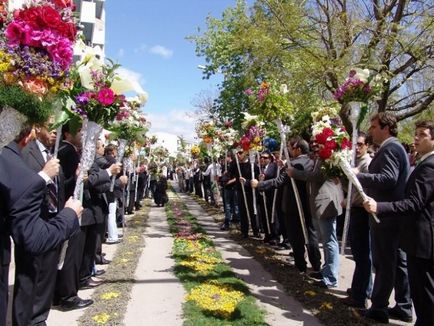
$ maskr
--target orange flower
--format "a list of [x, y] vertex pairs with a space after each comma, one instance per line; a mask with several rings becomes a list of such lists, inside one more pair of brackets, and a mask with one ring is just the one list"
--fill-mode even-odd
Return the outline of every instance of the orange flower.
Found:
[[269, 88], [269, 84], [265, 81], [264, 81], [262, 82], [261, 83], [260, 88], [265, 89]]
[[205, 136], [204, 135], [203, 140], [206, 144], [211, 144], [213, 140], [210, 136]]
[[30, 78], [23, 82], [23, 87], [25, 91], [32, 93], [36, 95], [44, 95], [47, 91], [48, 90], [46, 84], [41, 80], [37, 78]]

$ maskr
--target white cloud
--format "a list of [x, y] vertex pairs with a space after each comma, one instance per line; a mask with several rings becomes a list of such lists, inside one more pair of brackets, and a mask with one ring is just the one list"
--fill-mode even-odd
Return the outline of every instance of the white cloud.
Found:
[[142, 84], [146, 82], [144, 78], [141, 73], [131, 70], [123, 66], [120, 66], [116, 71], [119, 75], [131, 81], [136, 82], [140, 84]]
[[[151, 123], [150, 134], [155, 135], [159, 138], [159, 143], [167, 148], [173, 154], [176, 150], [176, 141], [181, 134], [187, 142], [195, 142], [196, 133], [195, 130], [195, 120], [193, 117], [189, 116], [187, 111], [179, 110], [172, 110], [172, 111], [159, 114], [160, 113], [147, 113], [147, 120]], [[162, 143], [163, 139], [165, 143]], [[144, 111], [146, 112], [146, 107]]]
[[164, 58], [169, 58], [173, 56], [173, 50], [171, 50], [161, 45], [155, 45], [149, 49], [149, 52], [153, 54], [159, 55]]

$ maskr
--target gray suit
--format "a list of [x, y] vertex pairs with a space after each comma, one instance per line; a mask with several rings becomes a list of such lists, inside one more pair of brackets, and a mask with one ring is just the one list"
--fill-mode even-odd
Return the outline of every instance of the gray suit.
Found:
[[[377, 224], [371, 218], [370, 223], [371, 240], [373, 264], [376, 271], [372, 296], [372, 309], [386, 311], [392, 290], [395, 286], [395, 300], [399, 309], [407, 315], [411, 315], [411, 302], [409, 288], [406, 255], [399, 247], [400, 217], [386, 214], [381, 217], [381, 223]], [[368, 194], [377, 201], [386, 202], [404, 199], [406, 181], [409, 173], [409, 164], [408, 157], [403, 147], [396, 138], [389, 138], [379, 149], [369, 166], [369, 173], [359, 173], [358, 178]]]

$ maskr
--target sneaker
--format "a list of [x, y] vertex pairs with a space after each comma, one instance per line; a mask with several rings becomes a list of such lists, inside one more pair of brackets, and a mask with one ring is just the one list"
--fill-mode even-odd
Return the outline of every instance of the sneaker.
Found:
[[322, 280], [323, 278], [323, 276], [321, 272], [319, 271], [316, 271], [312, 272], [308, 274], [309, 278], [316, 280]]

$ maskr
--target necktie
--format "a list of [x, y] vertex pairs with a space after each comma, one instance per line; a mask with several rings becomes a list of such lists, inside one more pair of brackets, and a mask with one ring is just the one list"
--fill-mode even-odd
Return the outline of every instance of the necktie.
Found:
[[[48, 193], [47, 199], [48, 205], [48, 209], [50, 213], [57, 213], [58, 209], [58, 201], [57, 182], [57, 178], [54, 178], [53, 182], [51, 182], [47, 185]], [[52, 157], [50, 152], [46, 149], [45, 151], [47, 154], [47, 161], [49, 161]]]

